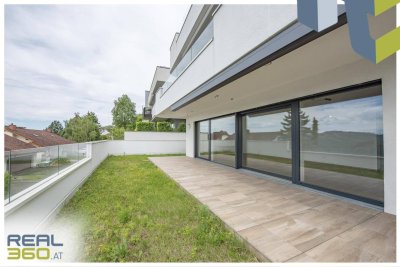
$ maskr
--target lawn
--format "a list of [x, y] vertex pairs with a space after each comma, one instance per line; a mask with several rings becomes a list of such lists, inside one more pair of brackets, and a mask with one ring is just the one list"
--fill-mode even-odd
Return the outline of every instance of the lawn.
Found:
[[236, 236], [226, 229], [220, 220], [216, 217], [204, 206], [180, 188], [176, 183], [150, 162], [147, 156], [109, 156], [99, 167], [60, 212], [59, 219], [68, 218], [78, 218], [83, 221], [84, 243], [84, 255], [82, 260], [93, 262], [209, 262], [252, 262], [257, 261], [256, 257], [252, 254]]

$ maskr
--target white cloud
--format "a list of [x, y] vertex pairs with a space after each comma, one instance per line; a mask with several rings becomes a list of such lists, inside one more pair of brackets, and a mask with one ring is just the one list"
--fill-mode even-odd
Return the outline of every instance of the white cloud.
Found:
[[126, 92], [137, 105], [136, 111], [141, 113], [141, 108], [144, 103], [144, 91], [149, 89], [156, 65], [169, 65], [169, 47], [175, 32], [180, 30], [189, 7], [185, 5], [147, 5], [101, 6], [43, 5], [39, 6], [29, 5], [10, 5], [5, 7], [5, 110], [6, 124], [15, 121], [44, 128], [53, 119], [63, 120], [72, 117], [74, 112], [85, 113], [89, 111], [95, 112], [104, 126], [111, 123], [111, 110], [115, 99]]

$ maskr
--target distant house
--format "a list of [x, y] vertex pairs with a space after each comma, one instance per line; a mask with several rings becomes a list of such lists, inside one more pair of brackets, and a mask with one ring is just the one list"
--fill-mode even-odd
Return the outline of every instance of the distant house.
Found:
[[[52, 133], [50, 129], [46, 130], [40, 130], [28, 129], [12, 124], [8, 126], [5, 126], [4, 131], [5, 151], [9, 151], [10, 156], [5, 158], [5, 169], [10, 173], [14, 174], [27, 169], [38, 167], [48, 166], [52, 160], [60, 156], [65, 157], [71, 157], [72, 154], [80, 153], [78, 151], [74, 152], [69, 148], [62, 149], [38, 150], [39, 149], [28, 150], [34, 148], [70, 144], [75, 142], [66, 139], [54, 133]], [[9, 161], [9, 157], [11, 157], [11, 161]]]
[[53, 146], [55, 145], [70, 144], [75, 142], [66, 139], [54, 133], [52, 133], [50, 129], [45, 130], [41, 130], [27, 129], [24, 127], [19, 127], [13, 124], [8, 125], [10, 126], [5, 126], [4, 132], [5, 136], [5, 149], [6, 151], [22, 149], [40, 147]]
[[30, 143], [26, 143], [14, 137], [13, 137], [6, 134], [4, 136], [5, 151], [17, 150], [24, 149], [32, 148], [36, 147], [34, 145]]

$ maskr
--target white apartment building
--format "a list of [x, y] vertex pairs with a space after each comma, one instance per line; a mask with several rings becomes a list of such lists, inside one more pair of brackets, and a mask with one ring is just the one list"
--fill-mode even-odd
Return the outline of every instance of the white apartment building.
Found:
[[[376, 65], [356, 54], [350, 44], [345, 8], [339, 7], [338, 24], [318, 33], [297, 22], [297, 9], [295, 5], [192, 5], [180, 31], [174, 35], [170, 50], [170, 68], [158, 68], [147, 101], [151, 106], [151, 119], [173, 118], [186, 120], [186, 155], [212, 161], [233, 167], [247, 169], [289, 180], [296, 184], [381, 206], [388, 213], [395, 214], [396, 188], [396, 58], [393, 56]], [[395, 28], [396, 15], [393, 9], [371, 21], [371, 34], [375, 35]], [[157, 77], [162, 81], [156, 89]]]

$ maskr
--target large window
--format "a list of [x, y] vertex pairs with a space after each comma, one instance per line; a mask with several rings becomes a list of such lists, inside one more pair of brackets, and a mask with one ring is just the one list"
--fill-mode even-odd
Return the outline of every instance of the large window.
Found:
[[255, 169], [270, 173], [278, 174], [286, 177], [291, 178], [292, 174], [292, 167], [291, 132], [292, 128], [291, 109], [289, 107], [271, 111], [255, 113], [243, 116], [243, 146], [242, 166], [248, 168]]
[[209, 157], [209, 121], [203, 121], [198, 123], [197, 132], [198, 130], [197, 137], [197, 144], [198, 152], [197, 156], [199, 157], [208, 159]]
[[[228, 116], [211, 119], [197, 123], [197, 156], [226, 165], [241, 167], [289, 179], [296, 183], [326, 191], [352, 197], [361, 200], [376, 204], [382, 204], [384, 200], [384, 177], [383, 112], [381, 84], [374, 82], [369, 85], [361, 86], [346, 90], [310, 97], [304, 100], [293, 100], [282, 104], [249, 111], [243, 111], [236, 116]], [[236, 136], [236, 126], [240, 134]], [[235, 125], [236, 119], [240, 125]]]
[[236, 140], [235, 129], [235, 116], [228, 116], [230, 117], [225, 117], [211, 120], [211, 160], [217, 162], [227, 165], [231, 166], [235, 166], [235, 157], [236, 153], [235, 144]]
[[300, 156], [301, 162], [300, 180], [305, 183], [383, 202], [383, 142], [382, 99], [380, 86], [374, 86], [368, 88], [322, 96], [300, 102], [301, 128], [300, 132], [301, 150]]

